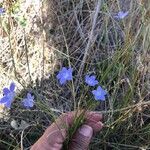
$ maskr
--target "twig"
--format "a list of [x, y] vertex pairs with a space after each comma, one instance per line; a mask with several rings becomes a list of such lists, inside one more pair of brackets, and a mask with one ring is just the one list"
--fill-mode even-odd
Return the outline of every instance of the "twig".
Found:
[[30, 70], [29, 64], [28, 51], [27, 42], [26, 38], [25, 29], [24, 30], [24, 35], [25, 49], [26, 58], [28, 70], [29, 75], [30, 83], [32, 83], [32, 80]]
[[133, 109], [137, 107], [142, 107], [144, 105], [150, 105], [150, 101], [145, 101], [147, 102], [140, 102], [134, 105], [120, 109], [113, 110], [103, 111], [94, 111], [94, 112], [103, 114], [114, 113], [115, 112], [126, 111], [130, 109]]
[[[82, 39], [86, 37], [85, 36], [83, 32], [82, 33], [82, 29], [79, 22], [77, 15], [77, 11], [75, 7], [76, 6], [74, 6], [75, 10], [74, 9], [74, 14], [78, 28], [77, 27], [77, 31], [79, 31], [79, 33]], [[73, 1], [73, 6], [74, 4], [74, 3]], [[82, 3], [83, 3], [83, 2], [82, 1]]]
[[[21, 109], [17, 110], [20, 112], [24, 112], [28, 111], [33, 112], [39, 112], [46, 113], [44, 111], [40, 110], [32, 110], [28, 109], [20, 110]], [[62, 113], [60, 114], [65, 113], [63, 111], [53, 108], [49, 108], [50, 111], [58, 113]]]
[[[109, 145], [115, 145], [119, 146], [117, 145], [124, 147], [125, 147], [128, 148], [126, 147], [136, 149], [141, 149], [142, 150], [142, 147], [137, 146], [133, 145], [122, 144], [110, 142], [103, 142]], [[147, 148], [147, 150], [148, 150], [148, 149]]]
[[21, 133], [21, 150], [23, 150], [23, 139], [24, 129]]
[[[45, 43], [44, 42], [46, 38], [45, 39], [46, 34], [45, 36], [44, 25], [43, 18], [41, 17], [40, 18], [42, 26], [42, 30], [43, 28], [42, 33], [42, 64], [43, 64], [42, 69], [42, 73], [41, 77], [42, 75], [41, 82], [41, 87], [43, 91], [43, 82], [45, 71], [45, 65], [44, 67], [45, 63]], [[42, 4], [40, 12], [41, 10], [41, 16], [44, 16], [43, 15], [43, 2]]]
[[8, 22], [9, 26], [8, 33], [9, 47], [10, 51], [11, 51], [12, 63], [13, 65], [15, 78], [17, 79], [18, 83], [20, 83], [22, 86], [23, 88], [24, 86], [20, 81], [17, 75], [17, 71], [15, 63], [13, 51], [11, 41], [11, 26], [12, 20], [11, 15], [9, 12]]

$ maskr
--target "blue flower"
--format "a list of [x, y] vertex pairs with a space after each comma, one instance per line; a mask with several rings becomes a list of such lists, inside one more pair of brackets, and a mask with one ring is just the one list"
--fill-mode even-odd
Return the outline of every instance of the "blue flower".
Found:
[[15, 90], [14, 92], [15, 88], [15, 84], [12, 82], [10, 85], [9, 90], [8, 88], [4, 88], [3, 91], [4, 96], [0, 99], [0, 104], [4, 104], [6, 106], [4, 107], [10, 108], [11, 106], [11, 104], [14, 99], [15, 95]]
[[118, 19], [123, 19], [127, 16], [129, 12], [128, 11], [126, 12], [121, 11], [119, 12], [118, 13], [116, 16], [113, 16]]
[[97, 89], [92, 91], [92, 92], [94, 96], [95, 100], [99, 100], [104, 101], [105, 99], [105, 95], [107, 94], [105, 90], [103, 90], [101, 86], [100, 87], [99, 85]]
[[23, 100], [23, 104], [26, 108], [30, 108], [33, 107], [34, 103], [34, 96], [33, 96], [29, 93], [27, 93], [27, 98], [24, 98]]
[[5, 13], [5, 9], [4, 8], [0, 8], [0, 15], [4, 13]]
[[66, 67], [63, 67], [59, 72], [57, 76], [57, 78], [59, 81], [61, 85], [66, 83], [66, 81], [68, 81], [72, 80], [72, 75], [73, 69], [71, 68], [67, 69]]
[[90, 86], [94, 86], [98, 84], [98, 81], [96, 80], [96, 76], [92, 75], [93, 76], [86, 75], [85, 78], [85, 82]]

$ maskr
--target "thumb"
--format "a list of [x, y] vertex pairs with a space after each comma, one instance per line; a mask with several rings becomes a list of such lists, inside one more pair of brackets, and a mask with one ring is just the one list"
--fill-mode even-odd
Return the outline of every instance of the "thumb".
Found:
[[93, 133], [93, 131], [92, 127], [91, 127], [88, 125], [82, 125], [77, 131], [73, 137], [72, 141], [69, 148], [71, 150], [87, 150], [89, 146]]

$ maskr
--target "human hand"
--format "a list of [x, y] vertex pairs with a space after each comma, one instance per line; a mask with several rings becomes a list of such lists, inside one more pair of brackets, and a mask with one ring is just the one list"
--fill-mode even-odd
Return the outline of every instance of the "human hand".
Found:
[[[61, 150], [63, 146], [63, 143], [67, 137], [67, 131], [68, 129], [73, 123], [75, 115], [75, 112], [70, 112], [60, 116], [52, 125], [48, 127], [42, 136], [31, 148], [31, 150]], [[89, 146], [93, 134], [101, 130], [103, 126], [103, 125], [101, 122], [102, 116], [103, 115], [92, 112], [87, 112], [85, 115], [85, 123], [77, 130], [73, 136], [69, 145], [69, 150], [87, 150]]]

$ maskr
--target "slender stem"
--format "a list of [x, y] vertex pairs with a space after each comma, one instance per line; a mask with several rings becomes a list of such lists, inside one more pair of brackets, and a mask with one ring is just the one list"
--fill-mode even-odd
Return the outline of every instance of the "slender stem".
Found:
[[21, 150], [25, 149], [23, 147], [23, 139], [24, 129], [21, 133]]
[[[63, 35], [65, 44], [67, 50], [67, 54], [68, 58], [67, 56], [68, 60], [68, 63], [70, 68], [71, 68], [71, 64], [69, 54], [69, 50], [65, 36], [62, 26], [61, 25], [61, 30]], [[76, 93], [75, 95], [75, 89], [73, 79], [72, 81], [72, 92], [74, 104], [74, 109], [75, 111], [77, 107], [75, 106], [77, 106], [76, 103], [75, 97]], [[58, 20], [60, 23], [59, 17]]]
[[98, 14], [100, 10], [101, 4], [101, 0], [98, 0], [98, 1], [95, 12], [93, 19], [93, 21], [92, 28], [90, 33], [88, 42], [86, 47], [85, 50], [83, 58], [83, 61], [82, 61], [78, 72], [77, 79], [75, 83], [75, 84], [77, 87], [76, 90], [77, 91], [79, 86], [77, 86], [77, 85], [80, 85], [78, 83], [83, 72], [84, 67], [88, 54], [91, 47], [91, 46], [93, 39], [94, 30], [95, 28], [98, 15]]
[[13, 65], [15, 78], [17, 79], [18, 83], [20, 83], [22, 86], [23, 88], [24, 86], [20, 81], [17, 75], [17, 71], [14, 59], [14, 56], [11, 42], [11, 22], [12, 24], [11, 20], [12, 22], [11, 16], [11, 12], [9, 12], [8, 22], [9, 26], [8, 32], [8, 36], [10, 51], [11, 51], [12, 63]]
[[112, 113], [117, 112], [127, 111], [127, 110], [136, 108], [137, 107], [141, 107], [145, 105], [150, 105], [150, 101], [145, 101], [147, 102], [140, 102], [134, 105], [120, 109], [113, 110], [103, 111], [95, 111], [93, 112], [104, 114]]
[[26, 38], [25, 29], [24, 30], [24, 34], [25, 48], [26, 58], [28, 70], [30, 81], [31, 84], [32, 80], [30, 70], [29, 64], [28, 51], [27, 42]]

